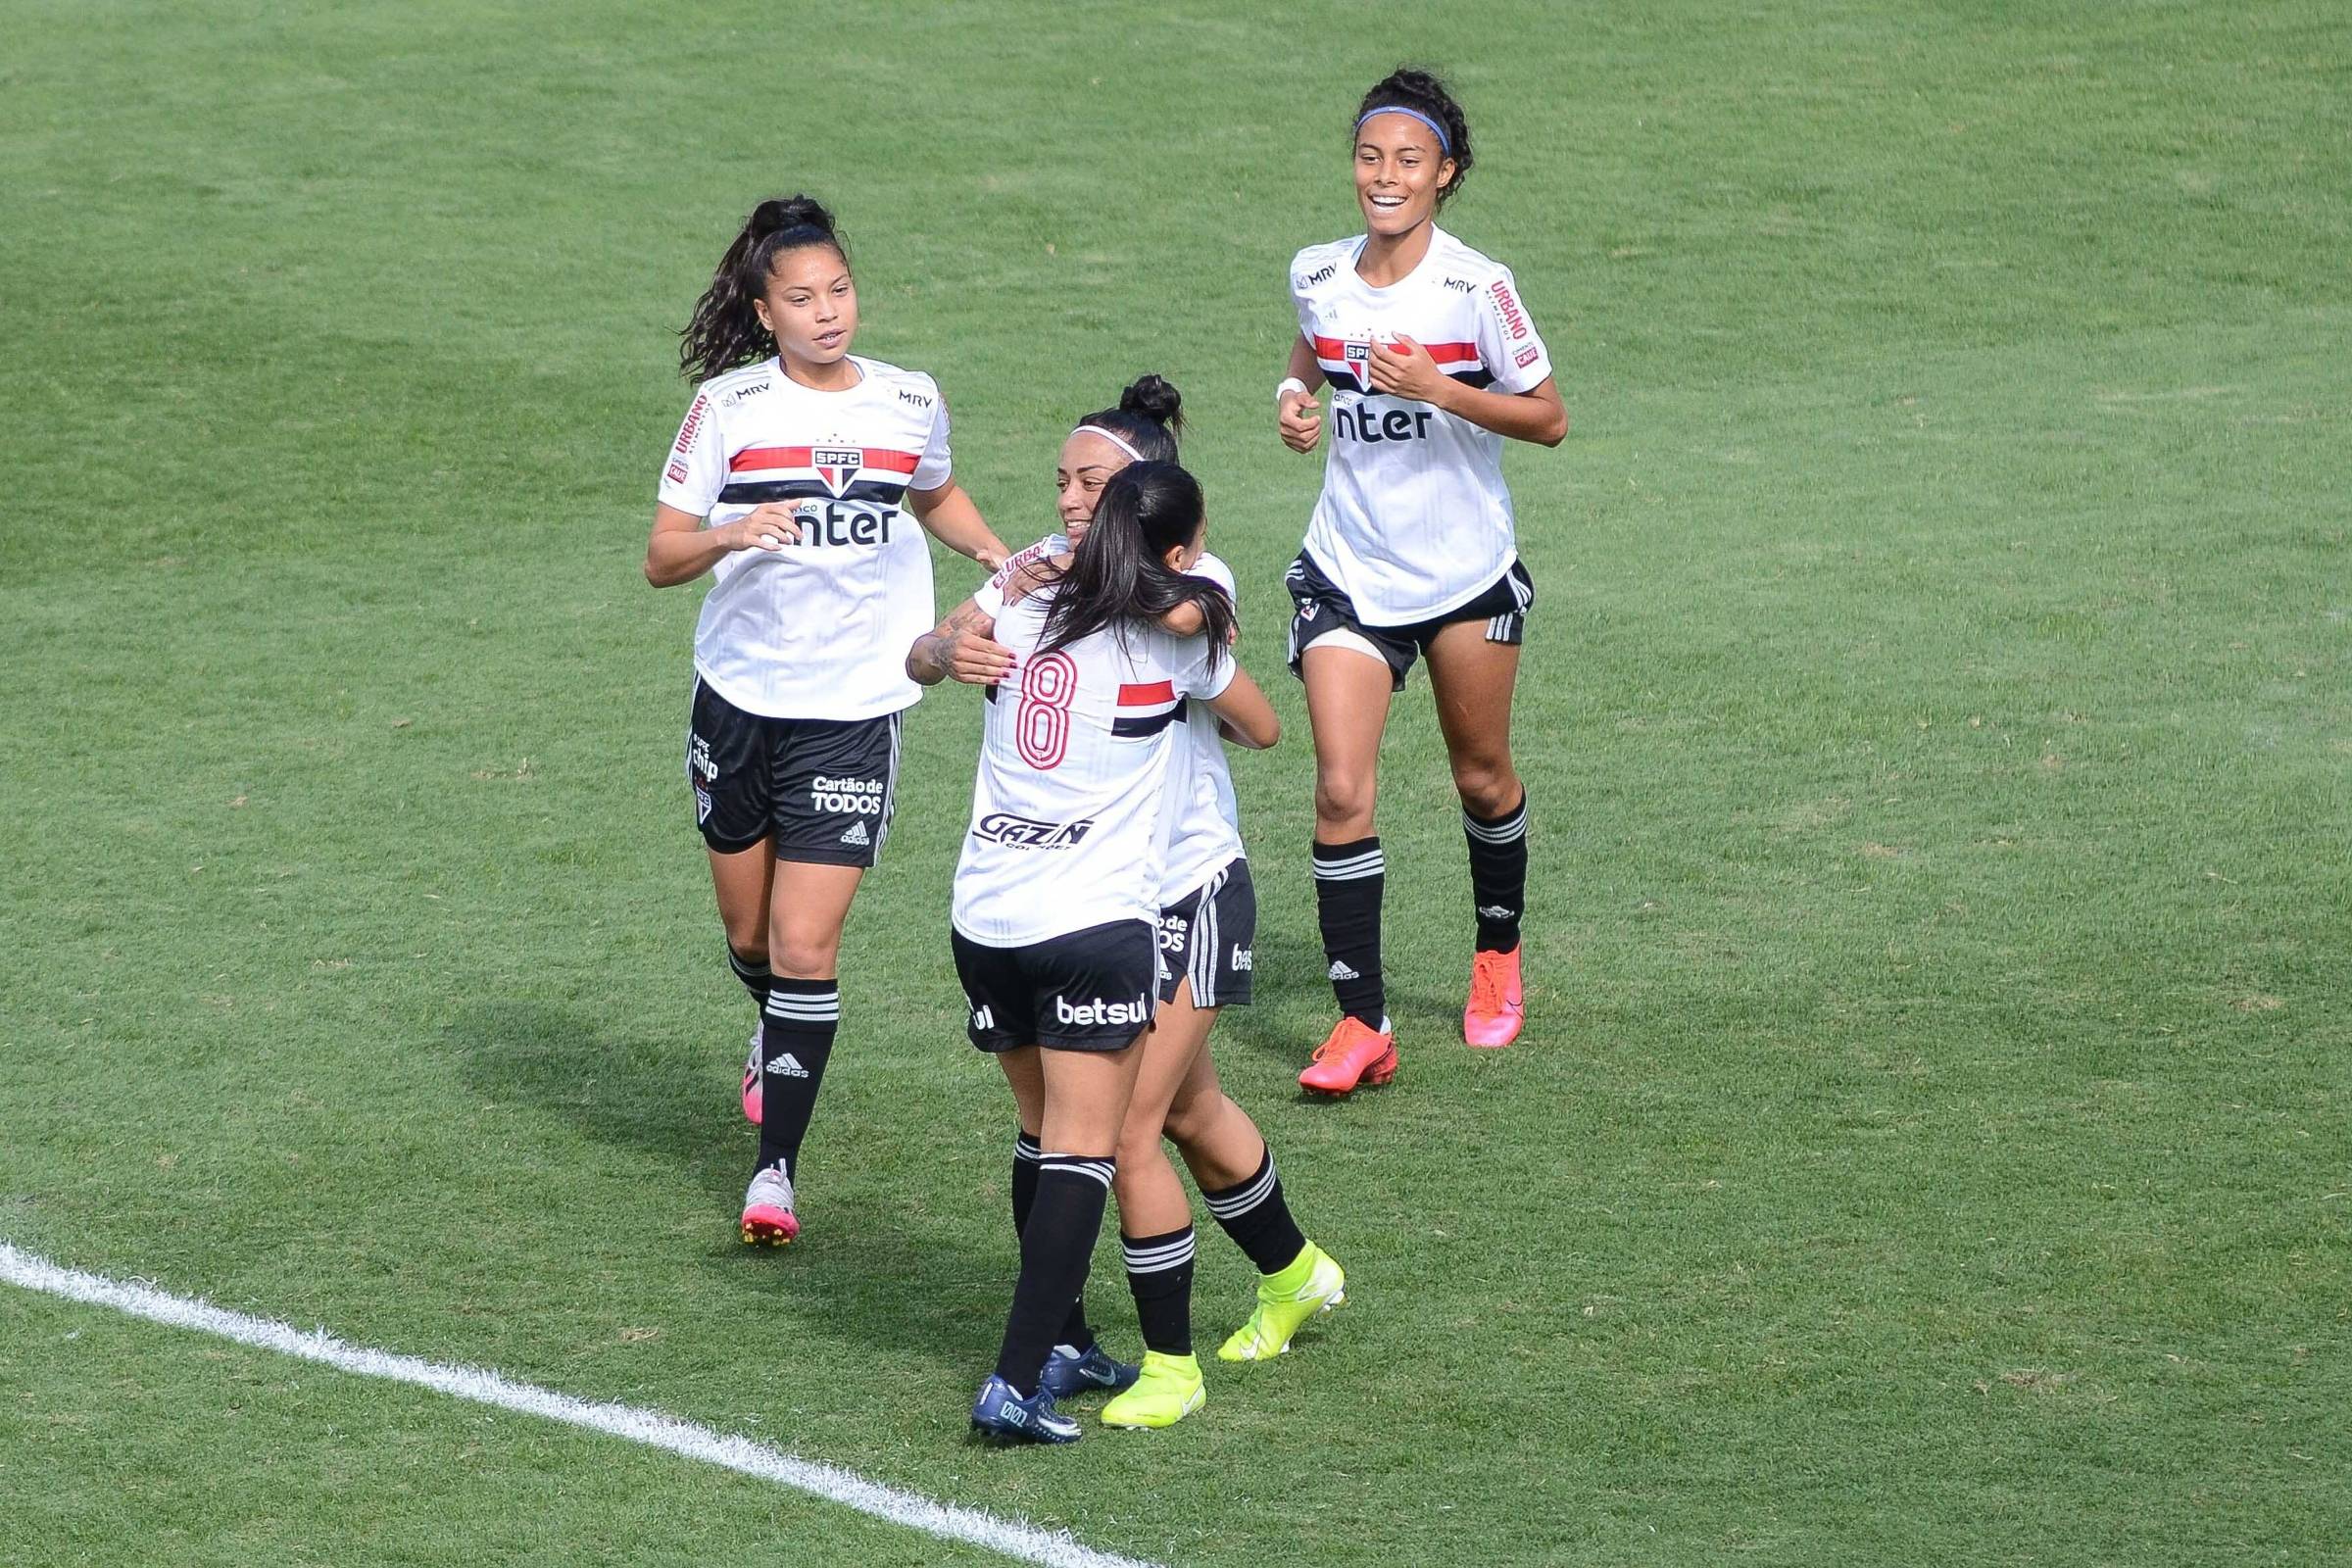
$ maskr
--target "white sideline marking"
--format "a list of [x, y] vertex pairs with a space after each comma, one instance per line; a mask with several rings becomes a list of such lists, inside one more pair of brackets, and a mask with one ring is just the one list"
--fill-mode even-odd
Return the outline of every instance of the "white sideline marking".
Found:
[[597, 1431], [818, 1496], [886, 1522], [986, 1548], [1016, 1560], [1055, 1568], [1155, 1568], [1152, 1564], [1088, 1547], [1067, 1535], [892, 1488], [835, 1466], [800, 1458], [741, 1437], [730, 1437], [650, 1408], [589, 1401], [484, 1370], [354, 1346], [318, 1330], [308, 1332], [151, 1288], [67, 1268], [0, 1241], [0, 1280], [26, 1289], [317, 1362], [345, 1372], [421, 1387], [460, 1398]]

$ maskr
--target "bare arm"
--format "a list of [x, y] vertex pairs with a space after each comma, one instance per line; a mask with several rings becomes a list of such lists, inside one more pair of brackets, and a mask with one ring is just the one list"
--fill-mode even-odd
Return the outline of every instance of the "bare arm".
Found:
[[1311, 452], [1321, 437], [1322, 414], [1313, 392], [1326, 384], [1326, 378], [1312, 346], [1302, 336], [1292, 340], [1286, 375], [1303, 382], [1307, 392], [1285, 392], [1277, 402], [1277, 432], [1288, 447], [1301, 453]]
[[908, 489], [906, 500], [923, 527], [948, 547], [995, 570], [1010, 552], [986, 524], [971, 498], [952, 479], [931, 490]]
[[1236, 744], [1251, 749], [1266, 749], [1276, 744], [1280, 737], [1280, 721], [1269, 701], [1248, 671], [1237, 667], [1233, 679], [1224, 692], [1209, 702], [1210, 709], [1218, 716], [1220, 733]]
[[1442, 372], [1424, 347], [1400, 333], [1394, 347], [1376, 342], [1372, 345], [1371, 377], [1375, 391], [1425, 403], [1504, 437], [1555, 448], [1568, 432], [1568, 418], [1554, 379], [1549, 377], [1524, 393], [1514, 394], [1471, 387]]
[[968, 598], [929, 632], [914, 641], [905, 662], [907, 675], [926, 687], [949, 677], [975, 685], [995, 685], [1013, 669], [1012, 653], [993, 640], [994, 619]]
[[745, 549], [780, 550], [799, 541], [801, 528], [786, 508], [773, 503], [760, 506], [751, 513], [727, 524], [706, 528], [703, 519], [678, 509], [658, 504], [643, 569], [648, 580], [655, 587], [674, 586], [700, 577], [724, 556]]

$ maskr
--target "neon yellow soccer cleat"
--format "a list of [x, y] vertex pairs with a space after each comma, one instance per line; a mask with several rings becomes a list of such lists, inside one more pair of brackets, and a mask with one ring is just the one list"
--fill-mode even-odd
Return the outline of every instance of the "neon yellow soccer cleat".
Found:
[[1129, 1428], [1165, 1428], [1198, 1409], [1206, 1401], [1203, 1381], [1197, 1359], [1191, 1354], [1179, 1356], [1147, 1350], [1138, 1381], [1104, 1404], [1100, 1417], [1105, 1425]]
[[1220, 1359], [1231, 1361], [1264, 1360], [1288, 1351], [1293, 1336], [1309, 1318], [1345, 1303], [1345, 1273], [1337, 1262], [1310, 1241], [1296, 1260], [1275, 1275], [1261, 1276], [1257, 1292], [1258, 1305], [1246, 1324], [1225, 1342], [1218, 1351]]

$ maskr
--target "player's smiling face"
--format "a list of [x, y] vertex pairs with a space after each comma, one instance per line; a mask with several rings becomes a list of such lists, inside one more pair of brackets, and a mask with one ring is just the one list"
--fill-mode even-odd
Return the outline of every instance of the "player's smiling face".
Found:
[[858, 321], [856, 286], [845, 258], [829, 245], [810, 244], [782, 253], [769, 272], [765, 294], [755, 305], [762, 324], [774, 334], [780, 352], [787, 362], [811, 367], [830, 367], [847, 355]]
[[1130, 462], [1125, 453], [1100, 435], [1078, 430], [1065, 440], [1055, 470], [1059, 519], [1073, 544], [1082, 539], [1094, 516], [1103, 484]]
[[1399, 237], [1431, 220], [1436, 211], [1439, 192], [1454, 171], [1452, 161], [1442, 156], [1434, 133], [1417, 120], [1404, 114], [1383, 113], [1368, 118], [1357, 133], [1354, 168], [1356, 192], [1369, 233], [1390, 238]]

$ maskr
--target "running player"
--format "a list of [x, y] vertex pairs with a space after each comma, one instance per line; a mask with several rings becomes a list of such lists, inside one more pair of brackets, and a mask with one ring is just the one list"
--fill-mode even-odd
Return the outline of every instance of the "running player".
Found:
[[951, 473], [948, 412], [932, 377], [849, 353], [859, 318], [855, 281], [830, 214], [808, 196], [761, 201], [728, 248], [682, 336], [681, 370], [701, 383], [665, 463], [644, 571], [657, 588], [713, 575], [697, 626], [687, 769], [734, 970], [762, 1011], [744, 1086], [745, 1110], [760, 1124], [758, 1159], [740, 1218], [745, 1243], [782, 1245], [799, 1235], [795, 1194], [801, 1148], [839, 1024], [837, 956], [848, 906], [889, 831], [904, 711], [921, 693], [901, 668], [906, 643], [931, 620], [929, 550], [906, 514], [951, 547], [993, 568], [1005, 552]]
[[[1200, 554], [1204, 521], [1199, 484], [1173, 464], [1134, 464], [1105, 483], [1085, 546], [1061, 571], [997, 618], [996, 639], [1014, 656], [1014, 677], [991, 688], [970, 830], [955, 881], [954, 947], [975, 1046], [1000, 1055], [1019, 1104], [1037, 1106], [1040, 1152], [1035, 1199], [1021, 1234], [1022, 1265], [997, 1367], [971, 1409], [975, 1430], [998, 1439], [1065, 1443], [1081, 1435], [1042, 1384], [1042, 1369], [1085, 1274], [1116, 1165], [1115, 1153], [1156, 996], [1159, 964], [1154, 924], [1166, 850], [1160, 830], [1161, 797], [1189, 699], [1200, 699], [1248, 745], [1270, 745], [1278, 732], [1271, 707], [1226, 652], [1234, 623], [1230, 599], [1210, 582], [1184, 574]], [[1204, 632], [1184, 638], [1159, 621], [1187, 603], [1201, 616]]]
[[[1259, 1300], [1251, 1317], [1219, 1350], [1225, 1360], [1255, 1360], [1282, 1353], [1305, 1319], [1345, 1300], [1343, 1271], [1301, 1234], [1289, 1209], [1267, 1144], [1247, 1114], [1222, 1091], [1206, 1045], [1219, 1007], [1250, 1003], [1256, 903], [1238, 824], [1238, 807], [1216, 719], [1195, 704], [1162, 808], [1171, 846], [1159, 909], [1161, 1007], [1149, 1036], [1118, 1152], [1116, 1182], [1123, 1250], [1148, 1352], [1140, 1369], [1115, 1360], [1097, 1345], [1080, 1298], [1042, 1376], [1057, 1400], [1092, 1387], [1114, 1392], [1102, 1419], [1115, 1425], [1166, 1426], [1200, 1407], [1205, 1388], [1192, 1350], [1190, 1310], [1195, 1246], [1189, 1203], [1162, 1148], [1163, 1137], [1177, 1145], [1218, 1222], [1260, 1269]], [[1182, 416], [1178, 391], [1158, 376], [1145, 376], [1125, 389], [1116, 408], [1086, 416], [1066, 439], [1055, 469], [1061, 530], [1023, 550], [916, 647], [909, 672], [927, 684], [948, 676], [992, 685], [1010, 656], [989, 636], [1008, 593], [1042, 577], [1083, 541], [1103, 483], [1133, 461], [1174, 461]], [[1035, 1106], [1023, 1104], [1013, 1179], [1016, 1235], [1035, 1188]], [[1224, 562], [1204, 550], [1189, 569], [1235, 595], [1235, 579]]]
[[1511, 271], [1437, 227], [1436, 215], [1472, 170], [1470, 135], [1461, 108], [1434, 75], [1401, 68], [1365, 94], [1352, 124], [1353, 178], [1365, 233], [1299, 251], [1289, 279], [1299, 324], [1276, 404], [1278, 433], [1293, 450], [1310, 453], [1324, 433], [1314, 388], [1330, 384], [1336, 429], [1304, 547], [1286, 577], [1295, 602], [1291, 664], [1303, 680], [1316, 755], [1314, 871], [1324, 955], [1343, 1016], [1298, 1080], [1307, 1089], [1336, 1095], [1392, 1079], [1399, 1062], [1383, 986], [1380, 942], [1385, 858], [1373, 824], [1379, 746], [1391, 703], [1417, 655], [1425, 655], [1468, 841], [1476, 935], [1463, 1036], [1471, 1046], [1503, 1047], [1518, 1036], [1523, 1014], [1520, 939], [1526, 877], [1526, 795], [1510, 755], [1510, 710], [1533, 585], [1515, 548], [1513, 508], [1500, 471], [1504, 438], [1557, 445], [1568, 424], [1544, 345], [1517, 294]]

